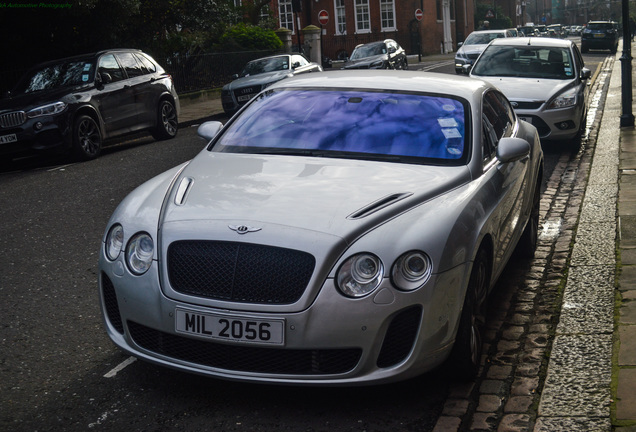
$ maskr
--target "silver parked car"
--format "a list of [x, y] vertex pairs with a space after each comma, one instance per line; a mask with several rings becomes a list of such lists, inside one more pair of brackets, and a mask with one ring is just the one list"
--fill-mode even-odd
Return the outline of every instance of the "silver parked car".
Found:
[[322, 66], [308, 60], [302, 54], [285, 54], [262, 58], [248, 62], [241, 72], [242, 73], [233, 76], [234, 81], [222, 87], [222, 103], [224, 111], [231, 116], [241, 107], [258, 94], [262, 90], [276, 82], [295, 75], [305, 73], [323, 71]]
[[518, 33], [515, 29], [514, 34], [510, 28], [506, 30], [485, 30], [475, 31], [469, 34], [465, 41], [458, 44], [458, 48], [455, 57], [455, 69], [457, 74], [462, 74], [464, 65], [472, 65], [490, 42], [495, 39], [516, 37]]
[[537, 238], [543, 155], [535, 127], [518, 119], [504, 95], [482, 80], [410, 71], [336, 71], [296, 77], [273, 85], [252, 100], [224, 127], [216, 121], [202, 124], [198, 133], [212, 141], [191, 161], [167, 171], [136, 189], [117, 208], [106, 227], [99, 259], [99, 292], [107, 333], [117, 346], [140, 359], [185, 371], [232, 380], [317, 385], [347, 385], [390, 382], [419, 375], [449, 359], [460, 376], [472, 377], [479, 368], [485, 299], [514, 251], [533, 256]]
[[591, 74], [590, 70], [584, 67], [584, 61], [574, 41], [545, 38], [518, 38], [495, 41], [487, 48], [471, 70], [470, 75], [490, 82], [502, 90], [512, 104], [519, 116], [536, 127], [542, 140], [574, 140], [575, 145], [579, 143], [586, 127], [587, 100], [589, 92], [587, 82]]

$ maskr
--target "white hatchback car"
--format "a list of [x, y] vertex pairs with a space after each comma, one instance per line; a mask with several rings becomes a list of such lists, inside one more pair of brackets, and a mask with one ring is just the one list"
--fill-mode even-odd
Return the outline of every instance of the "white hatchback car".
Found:
[[488, 81], [500, 89], [510, 101], [519, 117], [533, 124], [537, 129], [542, 140], [573, 140], [577, 146], [586, 129], [587, 100], [589, 92], [587, 84], [592, 72], [584, 66], [584, 61], [574, 41], [549, 38], [516, 38], [493, 41], [486, 49], [470, 71], [470, 76]]

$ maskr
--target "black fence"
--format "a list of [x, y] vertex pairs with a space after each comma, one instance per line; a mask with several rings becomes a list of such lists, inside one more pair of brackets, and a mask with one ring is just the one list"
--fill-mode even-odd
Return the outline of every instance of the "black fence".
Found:
[[[273, 51], [252, 51], [248, 52], [214, 53], [195, 55], [177, 55], [166, 58], [155, 58], [173, 78], [178, 93], [180, 94], [221, 87], [232, 80], [232, 75], [239, 73], [248, 61], [278, 53]], [[10, 70], [0, 71], [0, 96], [13, 88], [26, 69], [21, 70]]]

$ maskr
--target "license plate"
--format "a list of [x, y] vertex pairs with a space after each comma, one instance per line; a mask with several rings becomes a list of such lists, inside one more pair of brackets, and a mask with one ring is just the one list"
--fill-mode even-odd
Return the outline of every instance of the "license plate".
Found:
[[17, 142], [17, 135], [15, 134], [10, 134], [8, 135], [0, 136], [0, 144], [5, 144], [15, 142]]
[[283, 345], [285, 325], [284, 320], [255, 319], [250, 317], [240, 317], [228, 315], [193, 312], [188, 310], [176, 309], [175, 328], [177, 332], [219, 340], [278, 345]]
[[605, 36], [605, 34], [601, 33], [598, 33], [594, 34], [594, 37], [597, 38], [604, 38]]
[[252, 94], [248, 95], [243, 95], [238, 97], [238, 101], [241, 102], [247, 101], [257, 95], [255, 94]]
[[528, 117], [520, 117], [518, 118], [529, 123], [532, 123], [532, 118]]

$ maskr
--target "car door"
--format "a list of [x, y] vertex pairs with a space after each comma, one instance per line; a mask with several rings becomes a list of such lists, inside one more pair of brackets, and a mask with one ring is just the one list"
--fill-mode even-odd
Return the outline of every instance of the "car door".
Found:
[[96, 103], [104, 122], [104, 129], [105, 137], [113, 136], [129, 130], [136, 121], [136, 113], [134, 92], [127, 81], [127, 76], [120, 66], [114, 54], [106, 54], [98, 59], [97, 71], [100, 77], [101, 83], [97, 88], [95, 95]]
[[524, 195], [528, 174], [529, 157], [517, 161], [505, 163], [500, 163], [496, 157], [498, 143], [501, 138], [513, 136], [516, 120], [514, 112], [507, 99], [498, 91], [490, 90], [484, 94], [483, 100], [482, 129], [482, 143], [484, 159], [484, 174], [487, 178], [494, 202], [491, 218], [493, 225], [493, 230], [496, 234], [495, 243], [495, 262], [494, 268], [497, 273], [508, 258], [521, 233], [522, 211], [524, 207], [524, 200], [529, 199]]
[[136, 130], [146, 128], [153, 124], [156, 117], [157, 108], [155, 105], [152, 75], [148, 74], [132, 52], [117, 52], [116, 56], [128, 77], [128, 84], [132, 90], [134, 99], [135, 120], [131, 125], [131, 130]]

